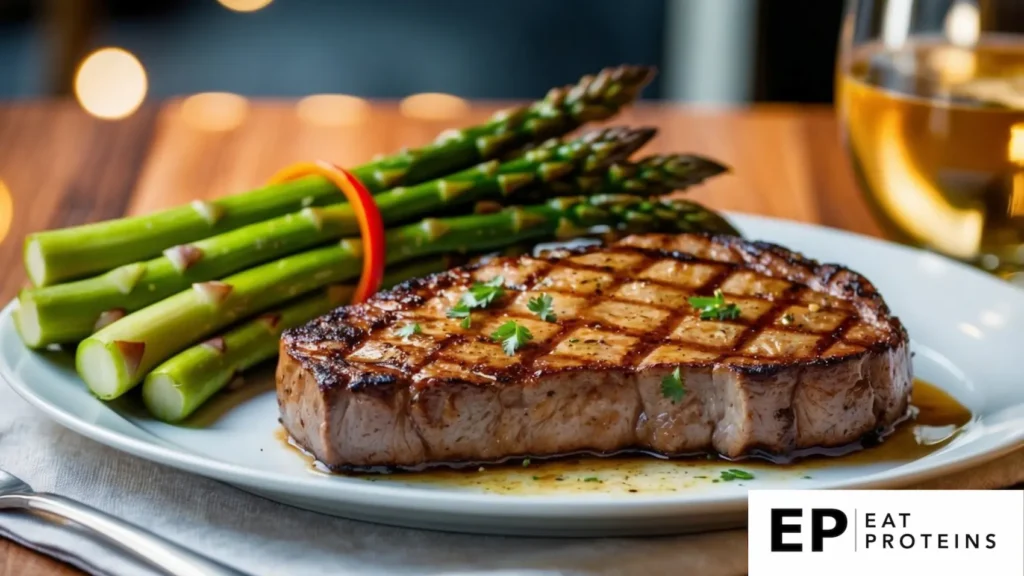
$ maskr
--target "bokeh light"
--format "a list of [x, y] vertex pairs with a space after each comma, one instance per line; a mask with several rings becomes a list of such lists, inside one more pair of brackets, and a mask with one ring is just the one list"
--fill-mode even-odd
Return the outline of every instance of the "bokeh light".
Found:
[[980, 14], [978, 6], [970, 1], [961, 0], [953, 4], [948, 12], [944, 24], [945, 34], [950, 43], [956, 46], [968, 48], [975, 46], [980, 38]]
[[1019, 166], [1024, 166], [1024, 122], [1019, 122], [1011, 125], [1010, 138], [1008, 146], [1008, 160], [1013, 163]]
[[303, 98], [296, 104], [296, 112], [300, 120], [309, 124], [334, 127], [358, 125], [367, 120], [370, 113], [370, 104], [364, 99], [346, 94], [315, 94]]
[[219, 3], [228, 9], [239, 12], [252, 12], [260, 9], [270, 4], [274, 0], [218, 0]]
[[137, 110], [145, 98], [148, 88], [146, 72], [139, 60], [132, 54], [121, 48], [109, 47], [97, 50], [84, 59], [76, 72], [74, 87], [76, 97], [81, 106], [91, 115], [105, 119], [120, 119], [129, 116]]
[[441, 93], [422, 93], [408, 96], [400, 102], [399, 108], [402, 115], [413, 119], [438, 121], [455, 119], [468, 112], [469, 106], [465, 100], [453, 95]]
[[233, 130], [242, 124], [248, 114], [249, 104], [246, 98], [237, 94], [222, 92], [210, 92], [196, 94], [188, 97], [181, 103], [181, 113], [183, 121], [195, 129], [216, 132]]
[[13, 200], [9, 189], [1, 178], [0, 180], [0, 243], [4, 240], [9, 232], [13, 217]]
[[953, 86], [957, 90], [970, 89], [970, 84], [965, 84], [974, 79], [977, 67], [977, 54], [974, 50], [953, 46], [937, 46], [927, 54], [927, 63], [930, 75], [944, 86]]

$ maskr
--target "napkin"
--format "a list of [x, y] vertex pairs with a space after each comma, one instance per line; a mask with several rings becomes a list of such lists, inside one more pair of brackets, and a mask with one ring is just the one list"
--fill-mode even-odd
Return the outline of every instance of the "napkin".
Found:
[[[49, 420], [0, 383], [0, 466], [25, 480], [37, 490], [60, 493], [137, 524], [171, 540], [254, 575], [447, 575], [534, 576], [700, 574], [704, 576], [736, 576], [747, 572], [747, 543], [744, 529], [685, 536], [599, 539], [548, 539], [461, 535], [399, 528], [351, 521], [291, 508], [243, 492], [226, 485], [136, 458], [95, 443]], [[116, 554], [103, 544], [75, 530], [54, 527], [28, 514], [0, 512], [0, 535], [68, 562], [91, 574], [144, 576], [155, 573]], [[1024, 481], [1024, 450], [981, 467], [932, 482], [926, 488], [990, 489], [1010, 486]]]

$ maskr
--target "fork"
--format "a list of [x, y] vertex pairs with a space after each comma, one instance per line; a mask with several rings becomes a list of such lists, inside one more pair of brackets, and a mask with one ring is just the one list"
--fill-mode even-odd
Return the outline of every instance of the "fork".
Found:
[[[86, 505], [56, 494], [35, 492], [29, 485], [18, 478], [0, 469], [0, 510], [7, 508], [44, 512], [79, 524], [112, 545], [173, 576], [244, 576], [240, 572], [164, 539], [149, 531]], [[50, 519], [54, 524], [60, 524], [58, 520]]]

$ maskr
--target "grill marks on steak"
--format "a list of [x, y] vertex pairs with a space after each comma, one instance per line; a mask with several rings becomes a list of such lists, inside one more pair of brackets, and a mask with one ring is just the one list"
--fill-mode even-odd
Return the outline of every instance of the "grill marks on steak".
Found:
[[[817, 263], [774, 245], [708, 235], [646, 235], [627, 238], [611, 246], [553, 252], [541, 257], [501, 258], [406, 283], [361, 305], [344, 307], [283, 335], [278, 373], [278, 393], [282, 423], [297, 442], [330, 467], [409, 466], [443, 462], [500, 460], [506, 457], [639, 448], [673, 455], [712, 449], [732, 458], [760, 450], [780, 455], [808, 447], [844, 445], [895, 422], [906, 413], [911, 382], [907, 335], [868, 280], [842, 267]], [[503, 276], [507, 294], [485, 310], [474, 310], [469, 330], [445, 316], [473, 281], [484, 281]], [[711, 294], [718, 287], [741, 313], [732, 321], [702, 320], [686, 301], [690, 296]], [[510, 357], [488, 335], [511, 318], [530, 329], [534, 339]], [[679, 366], [685, 380], [686, 396], [676, 404], [661, 394], [661, 379]], [[550, 294], [557, 322], [543, 322], [526, 308], [530, 298]], [[420, 324], [421, 333], [403, 339], [397, 331], [411, 321]]]

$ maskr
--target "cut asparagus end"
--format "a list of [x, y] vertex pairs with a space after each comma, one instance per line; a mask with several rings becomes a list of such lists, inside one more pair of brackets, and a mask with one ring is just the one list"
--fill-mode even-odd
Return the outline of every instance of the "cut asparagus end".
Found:
[[179, 422], [191, 414], [186, 408], [185, 397], [175, 379], [168, 374], [160, 373], [151, 373], [146, 379], [142, 388], [142, 395], [144, 403], [149, 411], [160, 420], [167, 422]]
[[93, 394], [102, 399], [113, 399], [124, 393], [131, 385], [131, 376], [138, 366], [145, 348], [144, 343], [116, 342], [107, 343], [97, 340], [85, 340], [79, 348], [76, 355], [76, 369]]
[[39, 322], [38, 310], [35, 302], [29, 299], [19, 299], [19, 302], [14, 312], [15, 324], [17, 330], [24, 344], [31, 348], [37, 348], [44, 345], [42, 334], [42, 328]]
[[46, 260], [43, 254], [42, 247], [38, 240], [34, 239], [28, 241], [25, 248], [24, 258], [26, 270], [30, 280], [36, 286], [46, 286], [48, 278]]

